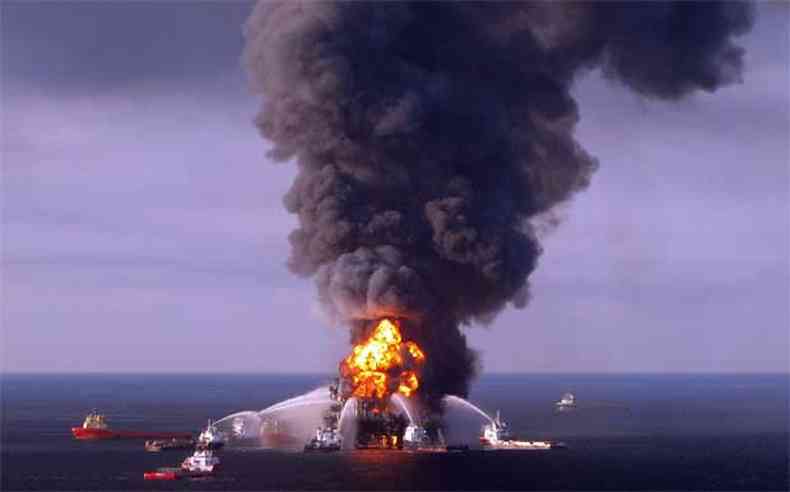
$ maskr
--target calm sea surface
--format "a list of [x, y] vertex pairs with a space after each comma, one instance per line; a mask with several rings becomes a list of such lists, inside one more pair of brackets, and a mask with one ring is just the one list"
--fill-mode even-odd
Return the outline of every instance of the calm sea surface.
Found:
[[[157, 467], [177, 465], [187, 452], [146, 453], [139, 441], [79, 442], [72, 439], [68, 428], [80, 424], [86, 413], [95, 407], [106, 414], [114, 428], [196, 432], [208, 418], [217, 418], [241, 410], [260, 409], [328, 382], [326, 376], [238, 375], [6, 375], [2, 376], [2, 490], [182, 490], [238, 489], [249, 490], [575, 490], [788, 490], [788, 398], [790, 375], [606, 375], [510, 375], [484, 376], [475, 383], [470, 400], [491, 413], [500, 408], [515, 434], [529, 438], [562, 439], [569, 449], [545, 452], [498, 451], [436, 454], [363, 451], [328, 454], [314, 454], [256, 449], [228, 449], [222, 452], [223, 474], [207, 480], [151, 483], [142, 479], [143, 472]], [[566, 391], [574, 392], [580, 404], [577, 411], [556, 415], [552, 404]]]

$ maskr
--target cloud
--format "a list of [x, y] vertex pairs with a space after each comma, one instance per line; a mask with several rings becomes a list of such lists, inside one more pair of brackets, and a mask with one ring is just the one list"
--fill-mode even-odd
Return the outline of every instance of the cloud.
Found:
[[[196, 370], [331, 371], [347, 346], [346, 335], [316, 318], [313, 286], [286, 273], [287, 235], [296, 220], [281, 207], [294, 169], [265, 161], [265, 149], [251, 123], [259, 102], [246, 92], [237, 64], [241, 43], [235, 18], [196, 13], [181, 18], [177, 39], [155, 38], [145, 50], [162, 50], [153, 58], [117, 56], [147, 35], [150, 5], [129, 3], [122, 9], [142, 9], [126, 31], [112, 29], [125, 15], [97, 13], [104, 26], [90, 36], [100, 36], [108, 54], [85, 53], [88, 9], [112, 9], [92, 2], [82, 4], [14, 3], [25, 15], [4, 8], [2, 149], [4, 365], [11, 370]], [[787, 16], [760, 14], [754, 33], [745, 39], [750, 53], [743, 85], [691, 101], [691, 106], [660, 106], [623, 94], [592, 75], [576, 88], [581, 111], [580, 140], [602, 163], [591, 188], [569, 205], [564, 222], [548, 235], [529, 310], [505, 312], [497, 322], [496, 339], [483, 330], [468, 330], [471, 345], [482, 350], [486, 371], [627, 371], [652, 370], [785, 371], [787, 367], [790, 281], [787, 259], [789, 249], [788, 91]], [[30, 17], [36, 5], [46, 6], [47, 18]], [[266, 328], [272, 323], [287, 325], [275, 338]], [[236, 41], [210, 48], [213, 37]], [[194, 2], [171, 8], [189, 10]], [[172, 347], [184, 348], [174, 359]]]

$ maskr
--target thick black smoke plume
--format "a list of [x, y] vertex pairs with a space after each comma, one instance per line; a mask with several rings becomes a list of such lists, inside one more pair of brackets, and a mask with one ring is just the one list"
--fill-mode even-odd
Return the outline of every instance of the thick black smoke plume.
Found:
[[351, 326], [356, 337], [369, 320], [385, 316], [405, 317], [407, 336], [422, 343], [428, 359], [422, 392], [428, 395], [465, 394], [476, 360], [459, 329], [461, 323], [490, 320], [509, 302], [521, 307], [527, 302], [527, 278], [534, 269], [541, 250], [531, 220], [586, 187], [598, 164], [573, 138], [579, 110], [568, 89], [585, 70], [600, 67], [607, 76], [648, 97], [675, 99], [699, 89], [709, 91], [740, 79], [743, 52], [731, 39], [751, 28], [751, 5], [737, 2], [576, 3], [572, 2], [501, 3], [262, 2], [256, 7], [246, 26], [246, 60], [253, 88], [265, 98], [256, 122], [263, 136], [275, 145], [271, 154], [276, 160], [296, 159], [300, 173], [284, 200], [288, 211], [298, 214], [300, 225], [291, 235], [290, 269], [301, 275], [316, 275], [320, 299], [331, 315]]

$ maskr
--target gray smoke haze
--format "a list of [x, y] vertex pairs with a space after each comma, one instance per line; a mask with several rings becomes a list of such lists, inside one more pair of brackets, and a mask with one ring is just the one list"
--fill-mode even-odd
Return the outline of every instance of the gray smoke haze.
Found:
[[481, 3], [263, 2], [258, 4], [247, 23], [245, 56], [252, 88], [263, 96], [263, 106], [256, 121], [262, 136], [273, 143], [272, 157], [279, 161], [295, 158], [300, 173], [284, 200], [287, 210], [298, 215], [300, 226], [290, 234], [292, 253], [289, 264], [295, 274], [316, 277], [320, 299], [330, 315], [352, 327], [352, 340], [364, 335], [371, 320], [387, 315], [403, 318], [406, 336], [423, 345], [427, 358], [421, 393], [429, 400], [446, 393], [465, 395], [477, 363], [458, 327], [463, 323], [490, 321], [509, 303], [522, 308], [528, 300], [528, 278], [541, 252], [534, 221], [587, 186], [598, 164], [573, 138], [580, 112], [569, 91], [575, 79], [589, 69], [600, 68], [609, 78], [649, 98], [678, 99], [697, 90], [711, 91], [741, 78], [743, 50], [733, 43], [733, 37], [747, 32], [752, 23], [752, 6], [741, 2], [593, 3], [585, 2]]

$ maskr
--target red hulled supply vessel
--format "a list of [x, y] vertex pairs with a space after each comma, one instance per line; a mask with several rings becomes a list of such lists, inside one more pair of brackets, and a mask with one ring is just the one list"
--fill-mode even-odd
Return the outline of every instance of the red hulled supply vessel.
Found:
[[75, 438], [81, 440], [133, 439], [192, 439], [191, 433], [167, 432], [154, 432], [113, 430], [109, 428], [104, 415], [98, 414], [94, 409], [85, 419], [81, 427], [74, 427], [70, 430]]

